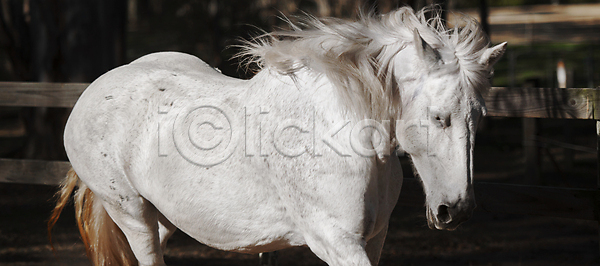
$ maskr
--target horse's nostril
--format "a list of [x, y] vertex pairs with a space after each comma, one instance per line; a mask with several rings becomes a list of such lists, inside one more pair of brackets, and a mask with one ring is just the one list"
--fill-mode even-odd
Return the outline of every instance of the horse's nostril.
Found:
[[437, 220], [445, 224], [447, 224], [451, 222], [452, 218], [448, 210], [449, 207], [445, 205], [441, 205], [438, 207]]

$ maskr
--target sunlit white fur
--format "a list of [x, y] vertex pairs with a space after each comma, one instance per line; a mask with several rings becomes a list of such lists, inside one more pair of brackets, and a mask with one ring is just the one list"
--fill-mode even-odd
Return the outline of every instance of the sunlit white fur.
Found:
[[[504, 51], [505, 44], [491, 48], [476, 22], [468, 20], [462, 29], [445, 29], [437, 16], [428, 22], [407, 7], [380, 17], [366, 17], [356, 22], [311, 19], [289, 31], [272, 33], [249, 44], [244, 54], [262, 68], [250, 81], [225, 77], [195, 57], [179, 53], [159, 53], [148, 55], [105, 74], [90, 85], [74, 107], [65, 131], [65, 148], [74, 169], [62, 193], [63, 197], [72, 191], [78, 175], [84, 185], [77, 200], [81, 206], [82, 234], [96, 227], [86, 226], [84, 221], [95, 215], [108, 215], [125, 234], [139, 265], [165, 265], [162, 257], [167, 240], [174, 230], [179, 229], [201, 242], [219, 249], [251, 253], [271, 251], [304, 244], [329, 265], [377, 265], [385, 238], [389, 217], [397, 201], [402, 182], [399, 160], [392, 152], [398, 145], [410, 155], [421, 178], [427, 197], [429, 226], [441, 229], [453, 229], [468, 217], [474, 206], [472, 187], [472, 156], [476, 124], [486, 111], [479, 93], [487, 88], [491, 67]], [[345, 121], [353, 125], [367, 118], [391, 123], [383, 154], [367, 157], [350, 153], [350, 128], [344, 128], [334, 136], [348, 154], [331, 149], [320, 141], [288, 134], [283, 145], [306, 148], [306, 152], [296, 157], [283, 156], [270, 146], [238, 146], [226, 160], [213, 166], [195, 165], [179, 153], [171, 141], [177, 131], [161, 133], [184, 110], [199, 99], [213, 99], [230, 107], [241, 124], [248, 120], [266, 130], [292, 119], [315, 131], [331, 129]], [[380, 136], [369, 130], [359, 138], [362, 145], [373, 147]], [[252, 126], [240, 141], [261, 139], [261, 131]], [[160, 137], [168, 136], [168, 142], [159, 153]], [[101, 244], [108, 231], [93, 234]], [[123, 256], [110, 251], [96, 256]], [[104, 252], [88, 245], [89, 252]], [[62, 200], [57, 207], [59, 213], [64, 204]], [[99, 201], [106, 212], [98, 211]], [[94, 210], [85, 210], [85, 206], [93, 206]]]

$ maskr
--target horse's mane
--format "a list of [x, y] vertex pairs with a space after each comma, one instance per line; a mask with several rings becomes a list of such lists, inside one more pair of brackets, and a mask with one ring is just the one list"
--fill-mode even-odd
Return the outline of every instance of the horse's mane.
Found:
[[247, 65], [256, 64], [260, 69], [269, 68], [286, 75], [292, 75], [304, 68], [308, 68], [319, 74], [325, 74], [328, 78], [339, 90], [343, 103], [352, 108], [356, 113], [376, 119], [398, 111], [399, 91], [393, 75], [393, 65], [392, 60], [397, 53], [414, 42], [414, 30], [416, 29], [424, 40], [441, 54], [455, 55], [454, 65], [444, 65], [460, 72], [462, 85], [468, 86], [481, 91], [489, 87], [488, 78], [490, 70], [478, 63], [478, 59], [489, 45], [489, 40], [476, 20], [462, 15], [462, 26], [448, 29], [442, 19], [439, 12], [432, 8], [426, 8], [416, 14], [411, 8], [404, 7], [385, 15], [362, 15], [358, 21], [351, 22], [333, 18], [320, 18], [308, 17], [296, 23], [289, 22], [291, 29], [267, 33], [245, 43], [240, 54]]

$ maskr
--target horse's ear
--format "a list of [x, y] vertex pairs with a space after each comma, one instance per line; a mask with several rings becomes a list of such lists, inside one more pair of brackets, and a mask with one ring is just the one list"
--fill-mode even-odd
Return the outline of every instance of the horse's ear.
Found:
[[478, 62], [482, 65], [488, 68], [490, 68], [501, 58], [505, 51], [506, 50], [507, 42], [502, 43], [490, 48], [487, 48], [483, 53], [481, 57]]
[[435, 64], [442, 60], [440, 53], [428, 44], [420, 35], [417, 29], [414, 29], [413, 33], [415, 49], [417, 50], [417, 54], [419, 58], [426, 62], [430, 64]]

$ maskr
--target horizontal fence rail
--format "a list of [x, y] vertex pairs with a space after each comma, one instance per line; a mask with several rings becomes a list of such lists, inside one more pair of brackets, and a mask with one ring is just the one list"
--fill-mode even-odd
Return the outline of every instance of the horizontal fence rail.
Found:
[[[599, 220], [598, 208], [600, 200], [600, 191], [596, 189], [577, 189], [477, 182], [474, 187], [479, 211], [524, 214], [591, 220]], [[503, 117], [550, 118], [575, 119], [600, 119], [600, 89], [576, 88], [559, 89], [555, 88], [513, 88], [495, 87], [483, 94], [488, 111], [488, 116]], [[49, 107], [68, 108], [73, 106], [81, 94], [89, 84], [24, 83], [20, 82], [0, 82], [0, 106], [29, 107]], [[0, 159], [0, 182], [28, 184], [58, 185], [70, 167], [70, 162], [54, 161]], [[424, 197], [421, 186], [416, 179], [405, 178], [398, 205], [424, 206]], [[585, 152], [594, 152], [589, 147]]]
[[31, 107], [57, 107], [68, 108], [73, 107], [75, 103], [81, 94], [89, 84], [85, 83], [47, 83], [25, 82], [0, 82], [0, 106]]
[[[493, 87], [483, 95], [488, 111], [488, 116], [501, 117], [559, 118], [574, 119], [600, 119], [600, 90], [587, 88], [517, 88]], [[85, 83], [46, 83], [24, 82], [0, 82], [0, 106], [43, 107], [57, 107], [68, 108], [73, 106], [81, 94], [89, 84]]]
[[494, 87], [483, 95], [488, 112], [488, 116], [501, 117], [547, 118], [572, 119], [600, 119], [600, 89], [578, 88], [516, 88]]
[[70, 162], [62, 161], [27, 160], [13, 159], [0, 159], [0, 182], [13, 183], [43, 185], [58, 185], [66, 175], [71, 166]]

